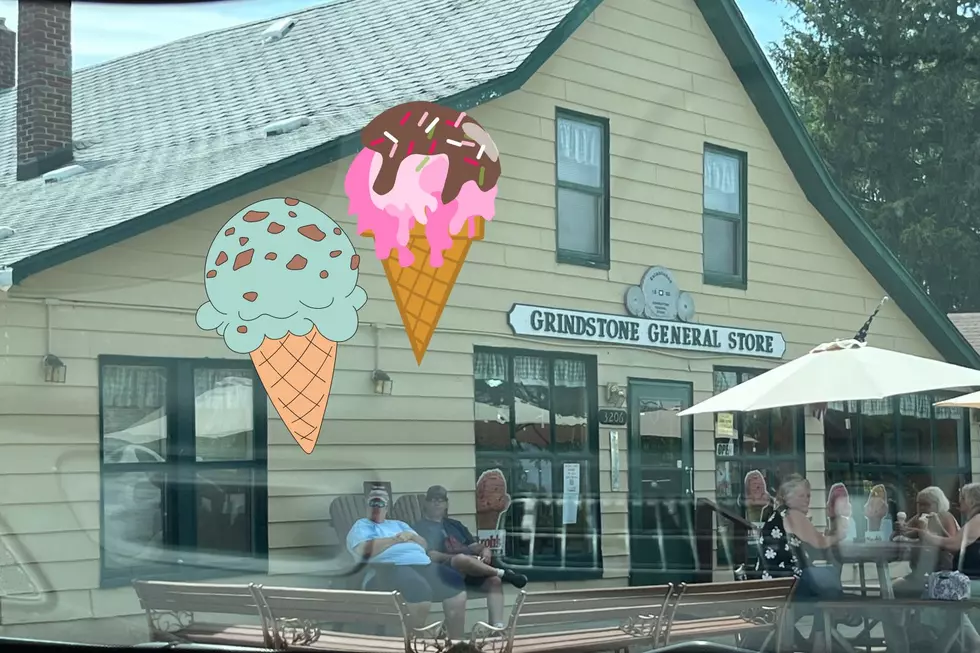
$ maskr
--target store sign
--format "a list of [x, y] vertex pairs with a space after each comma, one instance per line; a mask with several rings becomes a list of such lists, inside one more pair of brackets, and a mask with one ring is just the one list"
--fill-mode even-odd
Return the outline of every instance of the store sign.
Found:
[[786, 344], [782, 333], [750, 329], [746, 329], [588, 312], [522, 304], [515, 304], [508, 313], [508, 322], [515, 335], [532, 336], [610, 344], [629, 345], [652, 348], [696, 351], [721, 355], [750, 356], [779, 359], [785, 354]]

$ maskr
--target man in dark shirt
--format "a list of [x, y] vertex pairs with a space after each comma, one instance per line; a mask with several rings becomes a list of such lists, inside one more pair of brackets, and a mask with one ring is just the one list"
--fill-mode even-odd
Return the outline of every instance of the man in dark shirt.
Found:
[[415, 531], [425, 539], [428, 544], [427, 552], [433, 562], [447, 565], [464, 576], [467, 589], [479, 591], [487, 596], [489, 619], [491, 626], [503, 627], [503, 603], [502, 580], [522, 589], [527, 583], [527, 578], [510, 570], [497, 568], [490, 549], [477, 540], [462, 523], [448, 516], [448, 493], [444, 487], [436, 485], [428, 488], [423, 506], [423, 519], [414, 526]]

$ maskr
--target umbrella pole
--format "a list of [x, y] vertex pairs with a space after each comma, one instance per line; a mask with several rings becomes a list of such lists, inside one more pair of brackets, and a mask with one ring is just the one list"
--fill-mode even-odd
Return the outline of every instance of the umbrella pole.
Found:
[[884, 304], [889, 300], [889, 296], [884, 296], [867, 320], [857, 333], [854, 339], [860, 342], [865, 342], [872, 323]]

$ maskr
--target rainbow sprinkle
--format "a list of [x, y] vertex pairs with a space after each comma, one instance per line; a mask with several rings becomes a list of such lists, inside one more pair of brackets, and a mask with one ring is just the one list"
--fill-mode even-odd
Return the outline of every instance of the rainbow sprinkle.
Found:
[[458, 117], [455, 123], [454, 124], [454, 128], [458, 128], [462, 122], [466, 114], [465, 112], [461, 112]]
[[424, 158], [417, 167], [415, 171], [420, 172], [430, 159], [429, 155], [424, 157]]
[[485, 168], [481, 166], [479, 171], [478, 180], [478, 186], [482, 187], [484, 182], [485, 174]]

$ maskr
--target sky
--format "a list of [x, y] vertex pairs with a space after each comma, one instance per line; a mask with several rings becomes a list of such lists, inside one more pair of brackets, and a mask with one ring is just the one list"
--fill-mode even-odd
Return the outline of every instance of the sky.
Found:
[[[185, 4], [111, 4], [74, 2], [72, 12], [74, 68], [81, 68], [160, 45], [198, 33], [217, 30], [248, 22], [272, 18], [307, 7], [325, 4], [331, 0], [220, 0], [212, 2], [197, 2]], [[781, 0], [736, 0], [754, 33], [764, 48], [782, 36], [781, 18], [788, 17], [789, 12]], [[0, 16], [10, 28], [16, 30], [17, 0], [0, 0]]]

